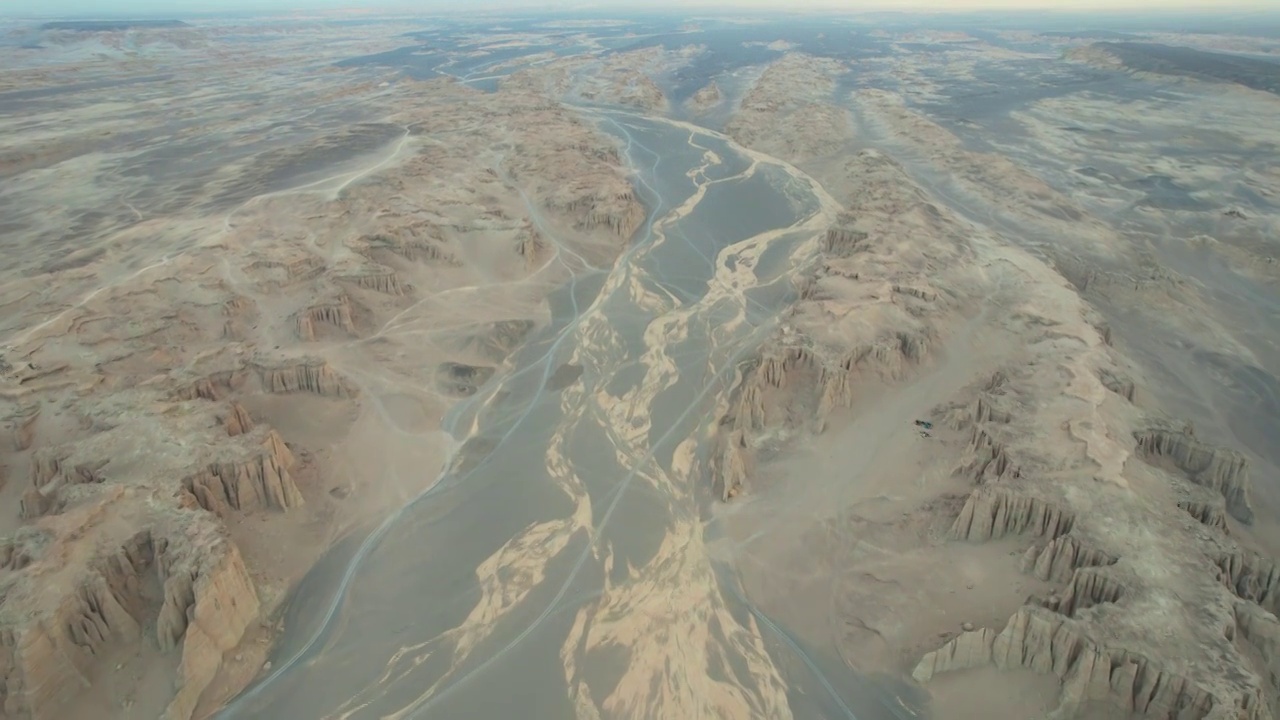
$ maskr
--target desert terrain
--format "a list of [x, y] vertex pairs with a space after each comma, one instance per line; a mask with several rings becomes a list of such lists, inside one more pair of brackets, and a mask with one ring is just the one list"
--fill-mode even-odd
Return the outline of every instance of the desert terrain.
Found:
[[0, 98], [0, 413], [5, 419], [0, 459], [0, 716], [15, 718], [676, 718], [1213, 718], [1280, 718], [1280, 240], [1279, 23], [1025, 24], [1026, 18], [885, 18], [557, 17], [197, 20], [138, 24], [2, 23]]

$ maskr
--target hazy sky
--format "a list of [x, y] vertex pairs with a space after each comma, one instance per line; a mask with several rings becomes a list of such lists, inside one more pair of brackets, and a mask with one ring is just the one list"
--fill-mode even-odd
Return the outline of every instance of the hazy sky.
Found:
[[1130, 10], [1147, 9], [1166, 11], [1175, 9], [1238, 10], [1277, 10], [1280, 0], [733, 0], [695, 0], [688, 4], [671, 0], [645, 3], [625, 0], [601, 0], [597, 2], [532, 0], [427, 0], [410, 4], [404, 0], [0, 0], [0, 16], [28, 16], [79, 15], [83, 16], [154, 15], [255, 10], [269, 12], [348, 9], [359, 10], [412, 8], [425, 13], [435, 9], [494, 8], [580, 8], [607, 9], [613, 7], [655, 7], [667, 5], [689, 8], [694, 7], [816, 9], [837, 9], [845, 11], [899, 9], [963, 10], [978, 9]]

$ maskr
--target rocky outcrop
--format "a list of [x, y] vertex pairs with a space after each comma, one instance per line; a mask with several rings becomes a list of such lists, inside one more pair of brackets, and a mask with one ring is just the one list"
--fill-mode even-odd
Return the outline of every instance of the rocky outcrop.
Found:
[[260, 259], [245, 268], [246, 273], [258, 280], [264, 288], [279, 289], [315, 280], [325, 273], [327, 266], [324, 260], [311, 254], [303, 254], [295, 258], [288, 260]]
[[755, 377], [766, 386], [778, 389], [786, 389], [793, 377], [803, 370], [812, 370], [820, 366], [820, 361], [807, 344], [793, 344], [786, 341], [770, 347], [761, 357], [755, 371]]
[[43, 556], [45, 549], [49, 542], [49, 536], [47, 532], [33, 527], [25, 527], [19, 529], [14, 535], [0, 539], [0, 568], [11, 571], [21, 570]]
[[[853, 265], [836, 263], [871, 248], [867, 233], [855, 229], [856, 218], [846, 212], [810, 249], [811, 264], [791, 281], [800, 299], [753, 360], [739, 365], [719, 427], [713, 474], [716, 492], [726, 499], [742, 488], [753, 462], [754, 448], [782, 443], [802, 428], [822, 433], [833, 412], [856, 405], [860, 389], [868, 381], [893, 382], [905, 379], [928, 359], [936, 337], [932, 326], [908, 314], [894, 297], [884, 295], [885, 284], [860, 281]], [[934, 296], [924, 289], [912, 287], [920, 291], [910, 296], [916, 299]], [[857, 318], [849, 321], [831, 322], [837, 318]]]
[[13, 449], [20, 452], [30, 449], [33, 442], [36, 424], [40, 416], [40, 405], [34, 405], [21, 408], [10, 417], [7, 422], [11, 436]]
[[62, 465], [65, 458], [63, 450], [47, 447], [36, 449], [31, 458], [31, 485], [36, 488], [42, 488], [56, 479], [61, 477], [63, 473]]
[[231, 402], [225, 414], [220, 416], [219, 420], [226, 429], [228, 435], [233, 437], [247, 433], [254, 429], [254, 423], [247, 410], [237, 402]]
[[651, 78], [644, 76], [637, 76], [626, 83], [618, 96], [619, 102], [623, 105], [649, 111], [655, 111], [665, 107], [666, 99], [661, 89]]
[[494, 321], [474, 333], [469, 333], [460, 345], [460, 349], [473, 351], [495, 363], [501, 363], [525, 339], [535, 326], [533, 321], [521, 319]]
[[384, 253], [389, 253], [409, 261], [455, 267], [459, 267], [463, 264], [451, 251], [446, 248], [438, 238], [412, 235], [408, 237], [393, 237], [386, 235], [374, 235], [362, 238], [358, 243], [371, 259], [377, 262]]
[[338, 276], [338, 280], [364, 289], [388, 295], [399, 296], [405, 294], [405, 288], [396, 272], [385, 268], [378, 267], [359, 272]]
[[296, 327], [299, 338], [308, 341], [314, 341], [316, 337], [316, 329], [318, 324], [325, 324], [341, 330], [350, 335], [356, 335], [356, 329], [352, 316], [352, 310], [349, 298], [344, 294], [334, 302], [312, 306], [300, 312], [295, 318]]
[[723, 96], [717, 84], [713, 81], [704, 86], [694, 93], [686, 103], [690, 111], [696, 114], [704, 114], [717, 106], [721, 103]]
[[1239, 598], [1253, 602], [1273, 614], [1280, 613], [1280, 570], [1274, 562], [1255, 553], [1238, 551], [1217, 557], [1216, 564], [1220, 571], [1219, 575], [1221, 582]]
[[235, 370], [226, 370], [210, 374], [180, 388], [176, 395], [178, 400], [193, 400], [200, 399], [212, 401], [220, 401], [237, 390], [242, 384], [242, 379]]
[[997, 373], [988, 382], [988, 387], [966, 406], [954, 406], [946, 412], [945, 419], [948, 425], [957, 430], [968, 430], [968, 439], [964, 455], [954, 471], [957, 476], [963, 477], [976, 484], [983, 484], [1012, 481], [1022, 477], [1022, 470], [1014, 460], [1008, 447], [996, 436], [1001, 433], [1000, 426], [1008, 425], [1012, 419], [1012, 413], [1002, 408], [1003, 402], [997, 393], [1004, 374]]
[[1228, 533], [1228, 527], [1225, 506], [1221, 501], [1215, 502], [1202, 502], [1191, 500], [1183, 500], [1178, 503], [1178, 507], [1186, 512], [1199, 522], [1209, 527], [1217, 529], [1224, 533]]
[[531, 271], [542, 265], [545, 260], [545, 254], [548, 246], [536, 229], [531, 225], [526, 225], [516, 237], [516, 253], [525, 260], [525, 271]]
[[1105, 388], [1130, 402], [1134, 402], [1136, 395], [1136, 386], [1133, 380], [1108, 369], [1102, 369], [1099, 373], [1100, 380]]
[[913, 670], [912, 676], [917, 682], [926, 683], [935, 676], [945, 672], [965, 670], [988, 665], [992, 663], [992, 647], [998, 636], [997, 631], [987, 628], [979, 628], [971, 631], [963, 632], [937, 650], [929, 652], [917, 664]]
[[553, 196], [546, 201], [547, 209], [571, 216], [574, 228], [581, 231], [589, 232], [598, 228], [606, 228], [613, 234], [620, 237], [629, 238], [644, 220], [644, 212], [642, 206], [636, 201], [632, 191], [628, 189], [611, 195], [599, 195], [593, 189], [566, 199]]
[[981, 484], [1010, 481], [1021, 477], [1021, 470], [1012, 460], [1010, 454], [1005, 446], [996, 440], [980, 425], [976, 425], [970, 429], [970, 435], [965, 458], [955, 472], [975, 483]]
[[1125, 590], [1124, 586], [1117, 580], [1098, 568], [1081, 568], [1074, 571], [1070, 583], [1063, 594], [1035, 600], [1036, 604], [1069, 617], [1076, 617], [1079, 612], [1091, 607], [1105, 603], [1114, 603], [1120, 600]]
[[998, 635], [987, 628], [965, 633], [923, 658], [912, 673], [918, 682], [927, 682], [941, 672], [993, 665], [1001, 669], [1026, 669], [1055, 676], [1064, 683], [1059, 707], [1052, 717], [1072, 717], [1086, 703], [1097, 700], [1118, 707], [1121, 711], [1146, 716], [1201, 720], [1262, 720], [1267, 716], [1259, 689], [1241, 680], [1216, 692], [1168, 669], [1157, 666], [1140, 653], [1107, 649], [1090, 637], [1076, 621], [1047, 609], [1024, 605]]
[[1023, 559], [1023, 571], [1045, 581], [1065, 582], [1071, 579], [1078, 569], [1113, 565], [1118, 561], [1116, 557], [1098, 549], [1086, 546], [1080, 539], [1070, 533], [1053, 539], [1042, 547], [1036, 546], [1029, 548]]
[[[998, 409], [996, 403], [989, 395], [982, 394], [972, 404], [971, 419], [973, 423], [985, 423], [1008, 424], [1012, 421], [1012, 414]], [[990, 383], [997, 384], [999, 379], [993, 377]]]
[[104, 468], [108, 465], [110, 461], [105, 459], [102, 459], [91, 462], [81, 463], [75, 464], [74, 473], [65, 478], [73, 484], [97, 484], [105, 481]]
[[356, 394], [355, 389], [349, 386], [343, 378], [324, 361], [315, 359], [306, 359], [296, 363], [276, 365], [255, 365], [262, 388], [265, 392], [281, 394], [303, 392], [332, 397], [350, 397]]
[[996, 486], [983, 486], [971, 493], [949, 532], [954, 539], [975, 542], [997, 539], [1010, 535], [1030, 534], [1055, 539], [1070, 532], [1075, 520], [1074, 514], [1049, 501]]
[[[1271, 686], [1273, 699], [1272, 706], [1273, 713], [1277, 708], [1275, 702], [1280, 699], [1280, 624], [1275, 615], [1264, 610], [1255, 604], [1247, 601], [1238, 601], [1233, 605], [1234, 627], [1229, 630], [1239, 634], [1240, 638], [1255, 648], [1262, 666], [1255, 668], [1259, 675], [1268, 679]], [[1229, 634], [1227, 640], [1235, 640], [1234, 634]]]
[[846, 70], [836, 61], [795, 53], [787, 53], [768, 66], [739, 102], [734, 114], [725, 127], [725, 132], [739, 143], [795, 163], [818, 157], [833, 157], [845, 150], [847, 142], [855, 133], [848, 110], [833, 103], [833, 94], [837, 94], [835, 79]]
[[54, 498], [37, 488], [28, 488], [23, 494], [19, 502], [19, 516], [25, 520], [32, 520], [43, 516], [52, 511], [55, 505]]
[[822, 248], [825, 255], [834, 258], [840, 258], [849, 257], [870, 248], [869, 233], [854, 228], [857, 219], [842, 213], [835, 224], [824, 235]]
[[222, 315], [230, 317], [239, 316], [249, 312], [255, 309], [255, 305], [251, 299], [240, 295], [236, 295], [222, 305]]
[[1205, 718], [1247, 718], [1261, 720], [1261, 703], [1256, 691], [1243, 693], [1234, 697], [1216, 697], [1183, 677], [1156, 667], [1144, 656], [1126, 652], [1111, 653], [1094, 643], [1070, 620], [1046, 611], [1022, 608], [999, 635], [985, 629], [965, 634], [923, 659], [912, 674], [918, 681], [926, 682], [939, 672], [991, 665], [1004, 669], [1028, 669], [1057, 676], [1065, 684], [1056, 717], [1069, 716], [1088, 701], [1106, 701], [1117, 706], [1123, 711], [1152, 717]]
[[858, 347], [840, 363], [839, 369], [847, 373], [857, 370], [872, 369], [886, 379], [901, 380], [909, 366], [924, 361], [932, 342], [928, 333], [921, 331], [894, 331], [887, 334], [874, 342]]
[[718, 479], [716, 489], [722, 500], [726, 501], [738, 495], [743, 489], [755, 470], [755, 457], [753, 449], [749, 446], [745, 432], [740, 428], [723, 436], [712, 460], [712, 476]]
[[150, 567], [153, 557], [150, 534], [142, 531], [112, 553], [100, 559], [80, 581], [75, 591], [62, 597], [59, 606], [39, 609], [40, 619], [0, 633], [0, 677], [4, 677], [3, 696], [5, 714], [10, 717], [30, 716], [34, 720], [59, 718], [62, 701], [68, 697], [67, 689], [88, 686], [95, 660], [119, 642], [139, 641], [145, 604], [140, 591], [139, 576]]
[[274, 430], [266, 430], [262, 435], [260, 447], [238, 460], [213, 463], [183, 480], [183, 487], [193, 496], [200, 507], [225, 518], [231, 511], [250, 511], [262, 509], [285, 511], [303, 505], [303, 498], [289, 471], [295, 461], [283, 440]]
[[225, 538], [216, 537], [204, 545], [185, 545], [184, 551], [161, 554], [161, 575], [164, 586], [164, 604], [157, 622], [157, 633], [162, 647], [181, 645], [179, 672], [181, 684], [167, 711], [167, 720], [186, 720], [191, 717], [200, 696], [220, 668], [224, 654], [239, 644], [247, 628], [258, 619], [260, 607], [255, 588], [237, 547]]
[[481, 385], [488, 381], [494, 374], [496, 369], [492, 367], [474, 366], [452, 362], [446, 362], [439, 365], [436, 372], [437, 386], [443, 391], [450, 394], [462, 396], [469, 396], [475, 394]]
[[[67, 459], [65, 448], [59, 447], [47, 447], [38, 449], [32, 456], [31, 467], [31, 489], [48, 495], [65, 485], [90, 484], [102, 483], [105, 479], [104, 470], [109, 463], [109, 459], [97, 459], [77, 461]], [[39, 503], [29, 491], [33, 503]]]
[[1149, 460], [1164, 460], [1182, 472], [1191, 482], [1221, 493], [1231, 516], [1245, 524], [1252, 524], [1253, 512], [1249, 498], [1248, 460], [1240, 453], [1200, 442], [1189, 432], [1158, 428], [1134, 433], [1140, 453]]
[[[173, 526], [160, 535], [148, 530], [138, 531], [113, 550], [93, 561], [79, 580], [75, 591], [61, 596], [56, 605], [39, 605], [39, 587], [24, 589], [28, 601], [35, 603], [24, 621], [0, 631], [0, 698], [5, 716], [49, 720], [63, 718], [65, 704], [94, 677], [102, 658], [116, 649], [144, 641], [143, 629], [155, 627], [155, 641], [163, 649], [182, 648], [177, 697], [168, 709], [166, 720], [187, 720], [193, 712], [196, 700], [217, 671], [223, 653], [237, 645], [249, 624], [257, 619], [259, 607], [256, 592], [236, 548], [218, 534], [203, 540], [211, 529]], [[6, 599], [6, 604], [15, 602], [16, 589]]]
[[931, 303], [936, 302], [938, 298], [938, 294], [934, 291], [910, 285], [895, 284], [891, 287], [893, 292], [905, 296], [912, 297], [925, 303]]
[[254, 312], [255, 306], [252, 299], [237, 295], [225, 302], [222, 308], [223, 322], [221, 335], [223, 339], [237, 341], [243, 339], [246, 334], [246, 318]]

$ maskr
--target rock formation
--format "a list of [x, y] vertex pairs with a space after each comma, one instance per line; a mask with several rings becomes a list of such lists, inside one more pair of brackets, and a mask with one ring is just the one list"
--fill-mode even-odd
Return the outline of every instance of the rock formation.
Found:
[[42, 557], [49, 542], [49, 534], [36, 528], [22, 528], [12, 536], [0, 539], [0, 568], [12, 571], [21, 570]]
[[[1104, 386], [1110, 391], [1115, 393], [1131, 403], [1135, 401], [1136, 393], [1136, 387], [1133, 380], [1110, 370], [1103, 370], [1100, 374], [1100, 378]], [[1104, 337], [1105, 341], [1109, 335]]]
[[489, 367], [480, 367], [452, 362], [441, 363], [437, 370], [437, 385], [443, 392], [464, 396], [469, 396], [475, 394], [481, 385], [488, 381], [495, 373], [495, 368]]
[[1166, 428], [1156, 428], [1134, 433], [1139, 449], [1144, 458], [1168, 461], [1194, 483], [1218, 492], [1225, 498], [1228, 512], [1241, 523], [1250, 524], [1253, 520], [1253, 511], [1248, 496], [1249, 490], [1248, 461], [1238, 452], [1201, 443], [1188, 432], [1177, 431]]
[[613, 194], [607, 194], [596, 191], [583, 192], [583, 188], [566, 188], [572, 194], [567, 197], [562, 193], [548, 197], [546, 204], [547, 209], [572, 218], [573, 225], [578, 231], [587, 232], [602, 228], [621, 238], [629, 238], [644, 219], [643, 211], [630, 190]]
[[716, 108], [722, 102], [723, 96], [717, 83], [712, 81], [695, 92], [686, 102], [689, 111], [698, 115], [704, 114]]
[[728, 500], [739, 494], [745, 487], [755, 468], [754, 450], [748, 444], [744, 429], [737, 429], [722, 436], [711, 464], [712, 476], [718, 478], [718, 485], [716, 489], [722, 500]]
[[364, 269], [358, 272], [338, 276], [339, 281], [352, 284], [358, 287], [380, 293], [396, 296], [405, 295], [405, 290], [400, 281], [399, 275], [394, 271], [384, 267], [379, 266]]
[[[1248, 671], [1249, 661], [1231, 644], [1237, 627], [1249, 626], [1261, 645], [1269, 647], [1271, 626], [1256, 620], [1272, 608], [1279, 575], [1273, 564], [1253, 553], [1218, 551], [1216, 569], [1200, 560], [1201, 547], [1219, 547], [1226, 534], [1203, 535], [1180, 514], [1161, 515], [1165, 530], [1138, 537], [1119, 529], [1134, 521], [1127, 491], [1111, 491], [1124, 483], [1113, 479], [1125, 464], [1102, 461], [1122, 448], [1125, 434], [1113, 431], [1083, 448], [1100, 459], [1082, 462], [1080, 456], [1051, 454], [1058, 446], [1035, 442], [1060, 424], [1058, 411], [1085, 412], [1074, 398], [1094, 398], [1093, 402], [1113, 403], [1117, 393], [1104, 385], [1115, 372], [1096, 328], [1080, 325], [1081, 332], [1094, 335], [1093, 350], [1054, 355], [1053, 361], [1077, 369], [1067, 376], [1092, 383], [1097, 389], [1055, 395], [1039, 385], [1052, 375], [1023, 366], [1010, 366], [973, 388], [974, 399], [945, 413], [950, 427], [970, 433], [966, 453], [957, 463], [957, 475], [975, 484], [951, 528], [952, 539], [974, 541], [1035, 537], [1022, 556], [1022, 571], [1058, 588], [1026, 599], [1001, 631], [980, 627], [953, 638], [918, 661], [912, 676], [927, 683], [936, 673], [982, 666], [1050, 673], [1063, 683], [1054, 718], [1090, 717], [1100, 703], [1145, 717], [1270, 718], [1268, 670]], [[1243, 471], [1234, 454], [1200, 446], [1185, 432], [1161, 426], [1134, 434], [1133, 452], [1178, 469], [1178, 476], [1158, 481], [1156, 487], [1181, 497], [1176, 504], [1203, 524], [1225, 529], [1224, 504], [1203, 497], [1238, 480]], [[1160, 635], [1152, 624], [1154, 617], [1180, 617], [1191, 612], [1195, 621], [1159, 620], [1161, 628], [1177, 622], [1176, 631]], [[1094, 412], [1092, 422], [1121, 423], [1119, 417]], [[1031, 390], [1054, 401], [1030, 404]], [[1258, 612], [1233, 607], [1247, 600]], [[1241, 600], [1227, 601], [1224, 586]]]
[[430, 235], [422, 238], [408, 231], [403, 237], [393, 237], [383, 234], [364, 237], [355, 243], [355, 249], [368, 257], [375, 262], [387, 264], [384, 260], [392, 255], [411, 262], [434, 263], [450, 267], [461, 267], [462, 263], [451, 251], [444, 247], [439, 239]]
[[1056, 595], [1046, 599], [1036, 599], [1035, 603], [1072, 618], [1077, 617], [1079, 612], [1103, 603], [1114, 603], [1119, 601], [1125, 590], [1122, 584], [1108, 575], [1104, 570], [1097, 568], [1079, 568], [1073, 572], [1071, 580], [1062, 596]]
[[322, 396], [339, 397], [349, 397], [356, 393], [326, 362], [315, 359], [308, 359], [295, 364], [273, 365], [259, 364], [255, 366], [259, 380], [264, 390], [271, 393], [287, 393], [306, 392]]
[[1051, 502], [1001, 487], [982, 487], [971, 493], [951, 528], [951, 536], [958, 540], [977, 542], [1002, 538], [1008, 535], [1028, 534], [1056, 539], [1070, 532], [1075, 521], [1074, 514]]
[[1178, 507], [1206, 526], [1217, 529], [1225, 533], [1228, 532], [1227, 518], [1225, 510], [1225, 505], [1221, 502], [1200, 502], [1192, 500], [1186, 500], [1178, 502]]
[[[1126, 244], [1110, 225], [1005, 155], [975, 152], [892, 90], [854, 90], [855, 127], [845, 132], [847, 117], [824, 107], [842, 69], [795, 53], [771, 65], [750, 90], [725, 129], [741, 143], [797, 163], [848, 204], [816, 246], [813, 271], [797, 283], [797, 307], [754, 364], [743, 367], [734, 400], [720, 409], [716, 458], [726, 449], [765, 447], [788, 423], [832, 416], [843, 405], [858, 411], [865, 380], [893, 381], [935, 361], [931, 348], [942, 345], [940, 357], [972, 350], [970, 372], [1000, 371], [938, 401], [929, 417], [938, 425], [920, 454], [945, 457], [950, 475], [939, 481], [930, 467], [907, 494], [929, 484], [940, 488], [899, 521], [858, 516], [829, 534], [859, 535], [866, 526], [885, 531], [873, 541], [886, 561], [865, 561], [868, 567], [892, 565], [895, 606], [877, 629], [874, 594], [856, 594], [865, 604], [836, 619], [867, 630], [845, 648], [851, 659], [867, 648], [917, 647], [925, 636], [890, 630], [915, 592], [936, 604], [948, 589], [899, 568], [919, 556], [980, 558], [984, 567], [1001, 555], [1019, 556], [1034, 592], [1000, 600], [1004, 629], [971, 624], [918, 661], [914, 678], [925, 684], [938, 672], [984, 666], [1049, 674], [1062, 684], [1054, 717], [1271, 718], [1277, 710], [1276, 564], [1243, 545], [1255, 531], [1228, 533], [1230, 523], [1253, 521], [1245, 456], [1201, 441], [1188, 430], [1147, 417], [1139, 369], [1120, 354], [1126, 343], [1101, 313], [1081, 297], [1130, 299], [1136, 291], [1167, 297], [1185, 281], [1145, 258], [1129, 273]], [[879, 152], [842, 153], [842, 145], [862, 132], [866, 141], [910, 156], [914, 175], [937, 183], [935, 197], [1016, 220], [956, 228], [953, 219]], [[965, 315], [979, 330], [954, 346], [943, 318], [976, 297], [982, 309]], [[859, 372], [836, 371], [851, 351], [878, 345], [886, 350]], [[726, 460], [720, 462], [714, 479], [749, 489]], [[1017, 348], [987, 355], [978, 346], [989, 340]], [[949, 538], [938, 540], [934, 523], [932, 518], [950, 522]], [[1068, 245], [1031, 239], [1036, 235], [1077, 239]], [[985, 548], [937, 547], [958, 542], [993, 543]], [[911, 72], [911, 62], [890, 61], [893, 72]], [[887, 329], [903, 334], [895, 353]], [[832, 134], [805, 124], [820, 117]], [[896, 489], [875, 501], [903, 501]], [[1113, 303], [1130, 320], [1132, 307]]]
[[516, 245], [516, 253], [525, 260], [525, 267], [527, 271], [531, 271], [541, 266], [545, 260], [545, 256], [548, 248], [546, 242], [531, 224], [525, 227], [517, 236]]
[[33, 440], [35, 427], [40, 415], [40, 405], [33, 405], [24, 408], [20, 408], [8, 419], [7, 424], [12, 437], [12, 444], [13, 450], [21, 452], [30, 449]]
[[[993, 438], [987, 429], [976, 423], [969, 429], [969, 441], [966, 448], [969, 459], [956, 471], [976, 483], [989, 483], [1006, 481], [1020, 477], [1021, 471], [1011, 459], [1004, 445]], [[979, 410], [985, 409], [979, 400]]]
[[1024, 557], [1023, 571], [1046, 581], [1066, 582], [1071, 579], [1078, 569], [1084, 568], [1114, 565], [1118, 559], [1114, 556], [1097, 549], [1086, 546], [1081, 540], [1070, 534], [1057, 536], [1042, 547], [1032, 546]]
[[527, 336], [535, 328], [535, 322], [528, 320], [500, 320], [484, 324], [484, 325], [459, 336], [456, 347], [459, 352], [474, 353], [480, 357], [496, 364], [502, 362]]
[[985, 628], [965, 633], [925, 656], [912, 673], [918, 682], [926, 682], [940, 672], [992, 665], [1002, 669], [1028, 669], [1057, 676], [1063, 683], [1063, 695], [1054, 717], [1070, 717], [1089, 701], [1104, 701], [1124, 711], [1150, 717], [1171, 717], [1204, 719], [1244, 718], [1258, 720], [1268, 716], [1259, 689], [1242, 679], [1221, 688], [1206, 688], [1179, 674], [1153, 664], [1150, 659], [1137, 653], [1111, 651], [1094, 642], [1081, 625], [1057, 612], [1027, 606], [1018, 611], [999, 634]]
[[247, 410], [240, 404], [234, 401], [229, 404], [227, 413], [221, 418], [229, 436], [233, 437], [250, 432], [254, 428], [254, 424]]
[[[791, 280], [799, 298], [774, 335], [762, 345], [757, 357], [738, 371], [718, 432], [722, 435], [711, 470], [718, 493], [727, 498], [737, 494], [745, 480], [738, 475], [754, 466], [749, 454], [768, 437], [771, 442], [782, 441], [802, 428], [822, 432], [833, 414], [854, 406], [864, 382], [895, 382], [904, 380], [931, 361], [931, 351], [957, 305], [954, 298], [945, 299], [933, 286], [947, 283], [947, 273], [963, 265], [957, 261], [970, 253], [962, 226], [941, 215], [922, 193], [900, 180], [903, 169], [876, 152], [861, 153], [848, 165], [850, 176], [861, 180], [849, 188], [849, 200], [830, 228], [813, 240], [806, 264]], [[901, 236], [922, 234], [921, 222], [927, 223], [929, 236], [937, 239], [928, 259], [904, 251]], [[861, 278], [895, 276], [898, 280], [887, 287]], [[992, 458], [993, 466], [1014, 471]]]
[[[180, 648], [182, 660], [174, 679], [178, 692], [165, 717], [171, 720], [190, 717], [196, 700], [214, 676], [225, 652], [236, 646], [248, 626], [258, 618], [258, 598], [236, 547], [222, 537], [216, 527], [186, 512], [157, 517], [151, 529], [119, 537], [117, 546], [82, 565], [72, 565], [57, 569], [59, 576], [73, 578], [76, 590], [59, 596], [56, 583], [29, 583], [12, 587], [5, 608], [13, 607], [16, 599], [54, 599], [49, 603], [34, 603], [35, 613], [9, 625], [0, 636], [0, 676], [5, 680], [0, 696], [6, 716], [43, 720], [61, 717], [64, 706], [75, 696], [66, 689], [86, 685], [101, 671], [101, 658], [135, 642], [154, 642], [162, 649]], [[116, 530], [104, 521], [102, 512], [92, 511], [82, 519], [77, 533], [50, 539], [58, 549], [87, 535], [104, 539]], [[159, 594], [147, 589], [154, 582]]]
[[296, 316], [297, 331], [300, 339], [308, 341], [316, 341], [316, 326], [322, 323], [341, 330], [348, 335], [356, 335], [357, 331], [352, 318], [352, 307], [348, 296], [342, 295], [334, 302], [310, 306]]
[[182, 654], [179, 675], [183, 680], [167, 712], [169, 718], [189, 718], [203, 690], [216, 674], [226, 652], [237, 646], [249, 626], [258, 619], [259, 605], [252, 581], [236, 547], [231, 543], [214, 539], [209, 545], [184, 548], [187, 552], [172, 552], [171, 557], [161, 553], [161, 577], [164, 584], [164, 602], [156, 625], [161, 647], [177, 645], [180, 637]]
[[1280, 612], [1280, 570], [1274, 562], [1255, 553], [1237, 551], [1220, 556], [1216, 562], [1222, 583], [1239, 598], [1253, 602], [1274, 615]]
[[183, 487], [193, 495], [198, 506], [225, 518], [231, 510], [248, 511], [261, 509], [288, 510], [303, 504], [303, 498], [288, 471], [295, 461], [278, 433], [270, 429], [257, 433], [260, 445], [256, 448], [249, 447], [245, 456], [239, 459], [214, 463], [183, 480]]

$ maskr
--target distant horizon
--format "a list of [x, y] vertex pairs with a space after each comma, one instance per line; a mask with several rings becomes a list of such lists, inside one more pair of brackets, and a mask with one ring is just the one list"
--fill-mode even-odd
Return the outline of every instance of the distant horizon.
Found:
[[273, 0], [217, 2], [210, 0], [172, 0], [162, 3], [151, 0], [12, 0], [0, 8], [0, 19], [53, 20], [135, 19], [139, 20], [314, 15], [356, 17], [448, 16], [479, 12], [542, 13], [558, 15], [573, 14], [596, 16], [618, 13], [650, 15], [710, 13], [723, 14], [833, 14], [848, 16], [876, 14], [906, 14], [957, 15], [987, 13], [1016, 15], [1047, 14], [1055, 16], [1134, 17], [1151, 15], [1154, 19], [1208, 15], [1222, 20], [1224, 14], [1261, 15], [1280, 19], [1280, 9], [1273, 0], [1239, 0], [1227, 5], [1199, 0], [1125, 0], [1120, 2], [1064, 0], [869, 0], [854, 6], [834, 0], [795, 0], [784, 5], [776, 0], [701, 1], [690, 4], [657, 5], [637, 2], [553, 3], [536, 0], [473, 0], [464, 7], [452, 3], [434, 2], [413, 5], [402, 2], [358, 4], [348, 0]]

